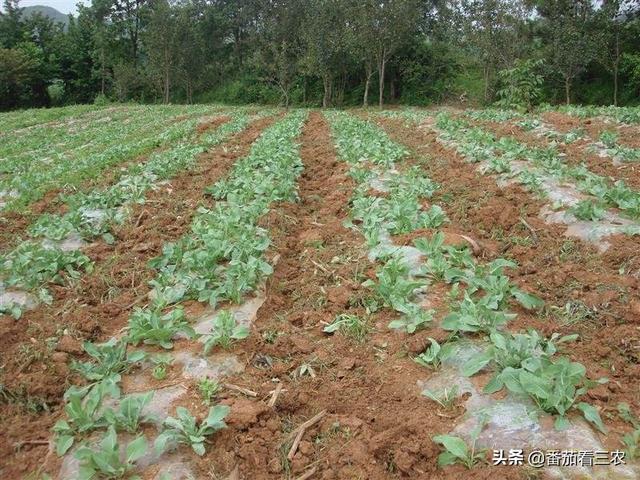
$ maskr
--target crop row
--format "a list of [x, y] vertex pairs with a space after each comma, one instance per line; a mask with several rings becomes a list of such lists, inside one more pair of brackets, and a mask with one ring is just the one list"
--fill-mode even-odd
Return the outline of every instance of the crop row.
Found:
[[[145, 194], [161, 181], [169, 179], [182, 171], [193, 168], [199, 154], [245, 128], [249, 121], [249, 116], [239, 111], [232, 119], [212, 132], [208, 132], [198, 137], [194, 129], [198, 119], [189, 120], [171, 135], [172, 143], [178, 141], [172, 147], [152, 154], [146, 162], [133, 164], [127, 169], [118, 182], [103, 189], [62, 196], [67, 212], [61, 215], [43, 214], [28, 229], [31, 239], [20, 243], [17, 247], [0, 257], [0, 278], [6, 286], [36, 293], [40, 301], [47, 303], [51, 301], [46, 284], [64, 282], [61, 271], [73, 278], [77, 278], [82, 270], [91, 270], [91, 262], [79, 249], [83, 240], [89, 241], [101, 237], [110, 244], [114, 241], [111, 231], [114, 225], [121, 224], [128, 218], [131, 205], [144, 202]], [[17, 318], [21, 313], [21, 306], [15, 302], [0, 306], [0, 310], [9, 311]]]
[[[596, 198], [583, 200], [572, 206], [570, 210], [580, 220], [598, 221], [606, 217], [606, 207], [615, 207], [632, 220], [640, 218], [640, 193], [632, 189], [620, 180], [613, 184], [606, 178], [589, 171], [585, 165], [571, 166], [566, 163], [554, 146], [543, 148], [532, 147], [521, 143], [510, 137], [504, 137], [498, 140], [489, 132], [481, 128], [471, 126], [463, 120], [457, 120], [446, 114], [439, 114], [436, 125], [440, 130], [443, 139], [456, 143], [456, 148], [469, 162], [485, 162], [484, 171], [508, 176], [513, 178], [535, 192], [542, 193], [545, 182], [549, 177], [563, 181], [572, 181], [580, 192], [590, 195]], [[512, 168], [512, 161], [525, 160], [529, 166], [522, 170]], [[630, 234], [638, 233], [638, 226], [632, 225], [625, 231]]]
[[[143, 423], [158, 421], [145, 415], [145, 408], [154, 395], [153, 391], [122, 396], [119, 387], [123, 374], [130, 372], [145, 359], [157, 365], [153, 370], [153, 376], [161, 377], [161, 366], [172, 362], [163, 355], [152, 355], [146, 351], [128, 348], [141, 344], [166, 350], [173, 348], [176, 337], [198, 338], [179, 303], [187, 299], [194, 299], [214, 305], [223, 302], [240, 303], [246, 294], [256, 289], [259, 282], [273, 270], [263, 255], [270, 242], [268, 233], [257, 224], [273, 202], [297, 200], [296, 182], [303, 168], [295, 141], [307, 116], [306, 112], [296, 111], [263, 132], [247, 156], [237, 162], [226, 179], [221, 180], [207, 190], [217, 201], [213, 208], [201, 207], [193, 220], [190, 232], [176, 242], [165, 244], [162, 255], [151, 262], [157, 273], [153, 281], [152, 301], [147, 307], [135, 310], [131, 315], [123, 338], [100, 344], [85, 343], [85, 350], [91, 358], [89, 362], [75, 362], [71, 368], [83, 375], [88, 383], [83, 387], [71, 387], [66, 395], [66, 419], [55, 424], [57, 454], [64, 455], [79, 439], [83, 443], [74, 453], [80, 464], [80, 479], [99, 475], [120, 479], [135, 468], [135, 461], [148, 452], [147, 438], [141, 433], [125, 446], [119, 432], [135, 434]], [[161, 430], [154, 442], [155, 456], [180, 444], [189, 445], [197, 455], [204, 455], [206, 437], [225, 426], [224, 420], [230, 407], [218, 405], [210, 408], [208, 416], [200, 423], [186, 408], [178, 407], [176, 417], [160, 418]], [[248, 329], [237, 324], [229, 310], [221, 310], [213, 320], [211, 332], [202, 337], [204, 354], [216, 346], [228, 347], [232, 342], [248, 336]], [[105, 431], [101, 441], [96, 442], [92, 432]], [[128, 451], [124, 461], [118, 453], [123, 448]], [[105, 406], [115, 402], [117, 407]]]
[[[439, 221], [432, 223], [415, 220], [421, 203], [430, 199], [438, 187], [421, 173], [419, 166], [398, 166], [407, 152], [402, 147], [394, 143], [380, 130], [366, 122], [339, 112], [328, 115], [339, 154], [350, 166], [350, 174], [359, 184], [352, 200], [352, 226], [363, 232], [373, 255], [379, 262], [375, 281], [369, 280], [364, 284], [370, 287], [381, 304], [398, 312], [401, 319], [390, 322], [389, 328], [399, 328], [410, 334], [438, 322], [443, 329], [452, 332], [443, 346], [431, 338], [431, 346], [413, 360], [422, 365], [435, 369], [452, 356], [470, 357], [459, 352], [466, 347], [465, 338], [471, 338], [479, 352], [468, 359], [461, 368], [463, 376], [471, 376], [485, 369], [491, 369], [493, 376], [485, 388], [485, 393], [494, 393], [505, 389], [513, 395], [527, 396], [543, 411], [554, 415], [556, 428], [565, 429], [569, 424], [566, 414], [577, 409], [600, 430], [605, 430], [596, 408], [578, 399], [595, 383], [587, 379], [585, 366], [555, 354], [560, 344], [575, 340], [577, 336], [543, 338], [536, 330], [511, 334], [506, 328], [517, 315], [508, 310], [513, 301], [530, 310], [541, 308], [543, 301], [512, 284], [507, 271], [517, 266], [514, 262], [500, 258], [487, 263], [478, 263], [467, 246], [453, 246], [445, 243], [445, 235], [437, 228], [447, 220], [441, 208], [432, 204], [430, 210], [438, 209]], [[452, 435], [438, 435], [432, 439], [446, 448], [439, 458], [441, 464], [459, 463], [472, 464], [477, 460], [463, 439]], [[434, 283], [449, 285], [448, 311], [438, 320], [434, 310], [427, 310], [419, 304]], [[388, 233], [408, 233], [424, 227], [434, 229], [431, 237], [414, 239], [414, 247], [396, 247], [388, 237]], [[371, 218], [367, 206], [405, 196], [411, 196], [414, 207], [400, 210], [382, 208], [382, 215]], [[326, 331], [339, 331], [347, 320], [340, 316]], [[441, 404], [450, 392], [431, 392], [430, 397]], [[367, 194], [373, 188], [385, 193], [379, 196]], [[415, 250], [426, 260], [415, 261]], [[366, 150], [359, 149], [359, 145], [368, 145]]]
[[23, 129], [40, 124], [50, 124], [51, 122], [64, 121], [71, 117], [78, 117], [87, 114], [92, 115], [105, 109], [108, 107], [99, 107], [92, 105], [75, 105], [66, 107], [49, 109], [39, 108], [0, 113], [0, 138], [15, 130]]
[[193, 118], [176, 122], [174, 115], [158, 114], [151, 109], [128, 122], [103, 122], [83, 132], [82, 147], [66, 152], [66, 141], [46, 152], [42, 152], [37, 156], [26, 163], [18, 157], [9, 157], [3, 162], [2, 171], [6, 172], [0, 180], [0, 189], [5, 195], [6, 208], [18, 208], [40, 198], [50, 189], [77, 185], [82, 180], [94, 178], [107, 168], [114, 166], [156, 147], [169, 144], [183, 137], [185, 132], [193, 129], [198, 120]]
[[619, 133], [613, 128], [602, 131], [596, 141], [588, 142], [588, 136], [583, 128], [576, 128], [564, 133], [558, 132], [536, 115], [532, 114], [525, 115], [515, 111], [507, 110], [483, 109], [485, 110], [468, 110], [464, 112], [465, 116], [475, 120], [499, 123], [514, 121], [516, 125], [527, 131], [536, 130], [539, 134], [548, 138], [553, 141], [568, 145], [579, 140], [587, 140], [587, 148], [593, 153], [609, 157], [620, 163], [640, 162], [640, 149], [626, 146], [619, 143]]
[[640, 107], [625, 107], [603, 106], [589, 106], [567, 105], [556, 107], [546, 107], [541, 110], [556, 110], [569, 115], [581, 118], [601, 117], [607, 120], [625, 123], [626, 124], [636, 124], [640, 123]]

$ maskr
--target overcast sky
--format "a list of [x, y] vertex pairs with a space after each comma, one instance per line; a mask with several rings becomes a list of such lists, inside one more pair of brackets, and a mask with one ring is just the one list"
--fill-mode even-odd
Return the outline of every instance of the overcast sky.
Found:
[[[49, 6], [54, 8], [62, 13], [67, 14], [71, 13], [74, 14], [76, 13], [76, 5], [80, 0], [20, 0], [20, 6], [24, 7], [28, 6], [39, 5]], [[84, 3], [86, 2], [79, 2]]]

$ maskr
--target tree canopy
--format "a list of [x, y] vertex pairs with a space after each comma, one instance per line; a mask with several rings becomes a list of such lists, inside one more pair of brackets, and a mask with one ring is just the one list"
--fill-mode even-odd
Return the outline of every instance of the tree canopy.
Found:
[[604, 104], [638, 104], [640, 89], [640, 0], [387, 0], [105, 0], [94, 0], [87, 6], [79, 5], [77, 15], [70, 16], [66, 26], [39, 13], [25, 15], [18, 0], [5, 0], [0, 19], [0, 109], [92, 102], [97, 98], [121, 101], [261, 103], [334, 106], [379, 103], [426, 104], [447, 101], [465, 101], [488, 105], [498, 100], [498, 92], [514, 91], [517, 75], [525, 84], [529, 66], [536, 79], [536, 95], [525, 94], [528, 102], [574, 102]]

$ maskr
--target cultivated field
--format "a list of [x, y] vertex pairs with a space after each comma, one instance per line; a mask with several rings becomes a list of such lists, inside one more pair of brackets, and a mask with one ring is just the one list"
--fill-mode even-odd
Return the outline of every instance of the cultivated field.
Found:
[[[497, 479], [564, 478], [632, 479], [640, 476], [640, 302], [640, 108], [569, 108], [525, 114], [503, 110], [410, 109], [333, 111], [225, 107], [113, 105], [24, 111], [0, 115], [0, 478], [288, 479], [485, 478]], [[536, 449], [546, 456], [538, 466], [529, 455]]]

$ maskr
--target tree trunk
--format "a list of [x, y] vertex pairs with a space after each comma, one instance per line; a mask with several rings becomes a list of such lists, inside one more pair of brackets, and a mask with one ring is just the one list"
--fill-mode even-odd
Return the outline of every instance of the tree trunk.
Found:
[[614, 106], [618, 107], [618, 96], [619, 80], [618, 76], [619, 74], [618, 69], [618, 65], [616, 64], [614, 68], [614, 91], [613, 98]]
[[169, 52], [168, 48], [165, 48], [164, 55], [165, 59], [164, 70], [164, 103], [167, 104], [169, 103], [170, 95], [170, 67]]
[[571, 96], [570, 98], [571, 90], [571, 81], [570, 77], [565, 77], [565, 90], [566, 104], [570, 106], [571, 100]]
[[324, 93], [322, 107], [326, 109], [329, 105], [331, 94], [331, 87], [332, 89], [331, 81], [329, 76], [325, 74], [323, 77], [323, 81]]
[[616, 27], [615, 46], [614, 75], [614, 106], [618, 106], [618, 81], [620, 54], [619, 30]]
[[484, 65], [483, 68], [484, 90], [484, 99], [485, 103], [489, 103], [489, 69], [488, 65]]
[[101, 94], [105, 96], [105, 85], [106, 81], [105, 76], [106, 78], [105, 63], [105, 59], [104, 46], [102, 46], [101, 51]]
[[386, 56], [384, 52], [379, 63], [379, 107], [382, 108], [384, 101], [384, 82], [386, 63]]
[[372, 66], [370, 62], [366, 62], [365, 67], [365, 77], [366, 75], [365, 84], [363, 102], [363, 106], [366, 107], [368, 106], [368, 97], [370, 85], [371, 78], [373, 74], [373, 70]]

